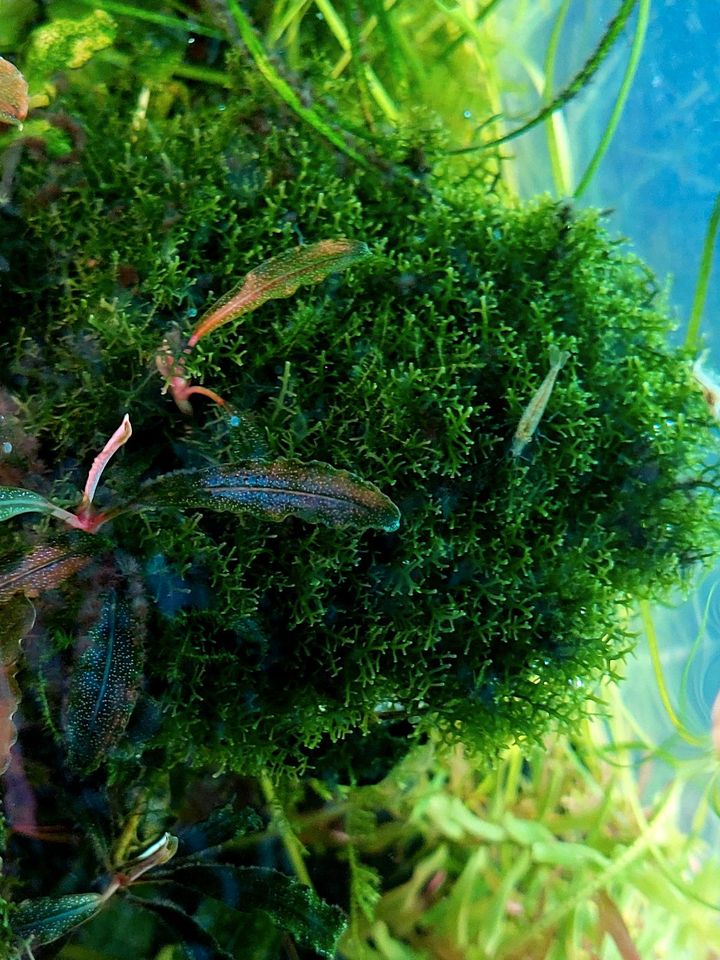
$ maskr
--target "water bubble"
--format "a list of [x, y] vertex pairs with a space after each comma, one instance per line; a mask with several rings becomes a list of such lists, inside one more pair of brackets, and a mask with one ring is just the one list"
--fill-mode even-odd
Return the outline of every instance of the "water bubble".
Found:
[[231, 415], [229, 418], [229, 425], [232, 427], [238, 427], [240, 424], [240, 418], [236, 415]]
[[2, 452], [6, 454], [10, 454], [13, 449], [12, 443], [6, 441], [2, 443]]
[[466, 119], [471, 119], [472, 117], [472, 112], [468, 109], [467, 109], [463, 111], [463, 117]]

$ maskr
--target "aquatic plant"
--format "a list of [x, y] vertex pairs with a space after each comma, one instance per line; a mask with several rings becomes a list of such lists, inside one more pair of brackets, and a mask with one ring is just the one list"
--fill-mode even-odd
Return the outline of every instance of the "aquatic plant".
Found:
[[[8, 815], [12, 863], [23, 889], [3, 876], [3, 896], [40, 901], [52, 921], [64, 878], [85, 898], [98, 878], [98, 848], [113, 848], [112, 872], [156, 838], [203, 819], [193, 802], [271, 804], [274, 866], [302, 871], [302, 853], [274, 800], [273, 783], [311, 772], [328, 780], [379, 780], [412, 743], [438, 737], [492, 759], [510, 739], [540, 744], [549, 724], [573, 725], [632, 641], [617, 604], [685, 582], [718, 541], [703, 448], [712, 419], [691, 377], [692, 351], [668, 348], [669, 313], [650, 271], [607, 234], [600, 215], [543, 197], [523, 206], [499, 180], [497, 144], [466, 161], [476, 179], [442, 182], [430, 166], [449, 146], [434, 124], [416, 119], [387, 139], [377, 121], [363, 134], [354, 82], [311, 74], [317, 93], [298, 91], [238, 3], [210, 4], [216, 18], [108, 3], [93, 55], [74, 68], [71, 26], [44, 35], [43, 62], [67, 67], [59, 84], [19, 60], [30, 86], [28, 127], [39, 86], [73, 143], [15, 152], [0, 232], [3, 307], [0, 471], [7, 521], [0, 528], [6, 590], [27, 657], [20, 670], [19, 638], [0, 652], [7, 689], [1, 706], [2, 742], [11, 741], [20, 689], [24, 691], [20, 737], [6, 774], [6, 799], [24, 796], [25, 817]], [[24, 838], [49, 834], [90, 837], [70, 857], [50, 853], [38, 875]], [[197, 885], [181, 908], [223, 939], [232, 920]], [[114, 896], [77, 935], [105, 944], [125, 904]], [[262, 957], [278, 955], [279, 925], [255, 918], [250, 936]], [[133, 927], [138, 955], [152, 955], [169, 943], [154, 921]], [[381, 70], [367, 71], [357, 56], [352, 69], [388, 117]], [[560, 376], [538, 396], [550, 358], [568, 355]], [[79, 493], [87, 465], [119, 422], [122, 426]], [[97, 483], [108, 457], [128, 436], [131, 417], [133, 438]], [[610, 43], [604, 38], [582, 80], [598, 67]], [[160, 395], [157, 371], [185, 417]], [[295, 297], [295, 267], [309, 286]], [[191, 395], [217, 402], [193, 411]], [[348, 22], [350, 52], [361, 49]], [[225, 335], [205, 338], [223, 320]], [[58, 536], [58, 519], [76, 528]]]
[[683, 792], [691, 777], [681, 772], [662, 788], [649, 787], [658, 758], [613, 690], [606, 686], [603, 693], [612, 705], [612, 719], [599, 716], [583, 723], [570, 737], [551, 738], [529, 750], [510, 747], [495, 768], [477, 767], [459, 747], [448, 755], [431, 744], [416, 750], [378, 784], [349, 787], [315, 779], [289, 799], [291, 821], [306, 845], [318, 876], [329, 858], [345, 863], [351, 891], [350, 925], [340, 944], [341, 954], [349, 960], [441, 960], [461, 958], [465, 960], [547, 960], [587, 956], [636, 960], [681, 954], [711, 960], [720, 950], [716, 898], [720, 867], [717, 852], [694, 831], [688, 834], [679, 826]]

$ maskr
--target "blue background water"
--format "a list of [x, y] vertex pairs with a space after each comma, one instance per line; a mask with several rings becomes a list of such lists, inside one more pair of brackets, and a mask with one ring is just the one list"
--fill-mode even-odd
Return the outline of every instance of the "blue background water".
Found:
[[[720, 185], [720, 3], [710, 0], [654, 0], [644, 50], [626, 108], [609, 151], [584, 202], [612, 209], [608, 224], [629, 239], [634, 250], [647, 261], [660, 278], [671, 278], [670, 299], [677, 316], [676, 342], [681, 342], [691, 308], [707, 223]], [[658, 693], [646, 642], [641, 642], [630, 665], [622, 694], [640, 723], [658, 743], [665, 743], [673, 756], [686, 762], [709, 754], [710, 710], [720, 684], [720, 565], [700, 583], [692, 598], [669, 609], [656, 607], [653, 612], [668, 690], [680, 717], [693, 733], [706, 738], [700, 747], [691, 748], [677, 737]], [[579, 103], [567, 112], [573, 142], [588, 159], [611, 108], [630, 49], [631, 35], [629, 29], [596, 85], [594, 109], [589, 112]], [[571, 71], [586, 57], [588, 22], [606, 23], [619, 4], [606, 1], [602, 3], [575, 4], [566, 35], [572, 38]], [[720, 271], [713, 269], [702, 327], [711, 365], [720, 371]]]
[[[666, 289], [677, 326], [672, 341], [682, 343], [691, 309], [707, 225], [720, 185], [720, 2], [716, 0], [653, 0], [643, 53], [619, 126], [594, 180], [578, 203], [606, 209], [608, 230], [626, 238], [626, 246], [647, 262]], [[701, 742], [691, 747], [677, 735], [658, 692], [647, 643], [637, 622], [640, 638], [635, 655], [629, 661], [621, 694], [639, 725], [655, 744], [664, 745], [671, 766], [655, 765], [651, 788], [673, 773], [673, 763], [705, 762], [706, 773], [717, 765], [710, 742], [710, 709], [720, 686], [720, 565], [702, 578], [690, 599], [675, 596], [667, 607], [655, 606], [653, 613], [669, 695], [681, 720]], [[607, 125], [630, 54], [637, 17], [637, 10], [591, 85], [563, 108], [574, 186], [579, 181]], [[620, 5], [620, 0], [573, 0], [563, 29], [552, 90], [561, 90], [588, 59]], [[557, 194], [550, 167], [546, 129], [539, 128], [506, 145], [505, 151], [516, 158], [517, 183], [522, 196], [548, 191]], [[710, 366], [720, 373], [720, 269], [712, 270], [702, 328]], [[540, 74], [559, 2], [541, 5], [545, 16], [531, 35], [528, 47]], [[508, 99], [509, 114], [529, 116], [538, 105], [528, 110], [527, 77], [515, 66], [518, 94]], [[503, 54], [509, 63], [517, 51], [513, 46]], [[720, 820], [709, 832], [720, 834]]]

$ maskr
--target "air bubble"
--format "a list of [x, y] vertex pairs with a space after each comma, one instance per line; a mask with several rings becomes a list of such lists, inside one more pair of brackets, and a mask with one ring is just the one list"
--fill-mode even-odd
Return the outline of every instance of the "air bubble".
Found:
[[2, 443], [2, 452], [5, 454], [10, 454], [13, 449], [12, 443], [6, 441]]

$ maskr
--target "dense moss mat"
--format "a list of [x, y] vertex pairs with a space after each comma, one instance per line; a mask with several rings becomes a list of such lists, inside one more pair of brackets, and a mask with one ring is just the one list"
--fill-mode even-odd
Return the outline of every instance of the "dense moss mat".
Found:
[[[371, 480], [399, 505], [403, 520], [397, 533], [325, 529], [290, 518], [281, 524], [209, 514], [130, 516], [116, 520], [107, 535], [138, 560], [152, 602], [144, 692], [116, 761], [150, 750], [151, 763], [256, 772], [266, 765], [297, 771], [309, 759], [320, 766], [332, 740], [349, 733], [445, 731], [491, 753], [510, 736], [537, 738], [551, 721], [576, 718], [596, 677], [631, 643], [618, 611], [630, 597], [658, 594], [684, 578], [707, 547], [711, 492], [694, 483], [701, 475], [710, 422], [703, 399], [691, 384], [686, 356], [667, 347], [670, 320], [651, 273], [606, 234], [599, 216], [543, 197], [525, 205], [501, 199], [481, 182], [455, 187], [414, 176], [401, 163], [363, 172], [247, 92], [228, 107], [146, 121], [119, 101], [77, 103], [71, 113], [85, 130], [71, 163], [24, 160], [13, 205], [0, 219], [0, 247], [3, 257], [0, 379], [19, 405], [15, 413], [40, 450], [3, 456], [4, 483], [29, 469], [33, 485], [71, 502], [94, 455], [128, 411], [135, 434], [105, 476], [99, 499], [127, 496], [140, 481], [167, 470], [260, 455], [322, 460]], [[263, 307], [203, 340], [190, 360], [195, 378], [227, 398], [241, 414], [237, 427], [203, 399], [187, 421], [161, 393], [153, 358], [172, 324], [189, 333], [192, 317], [263, 260], [299, 243], [339, 236], [365, 240], [374, 256], [346, 273]], [[548, 371], [550, 345], [569, 351], [536, 436], [518, 459], [509, 448], [520, 417]], [[40, 612], [48, 644], [67, 648], [90, 575], [78, 576]], [[6, 553], [16, 550], [19, 521], [2, 525]], [[49, 687], [49, 709], [60, 711], [60, 695]]]

